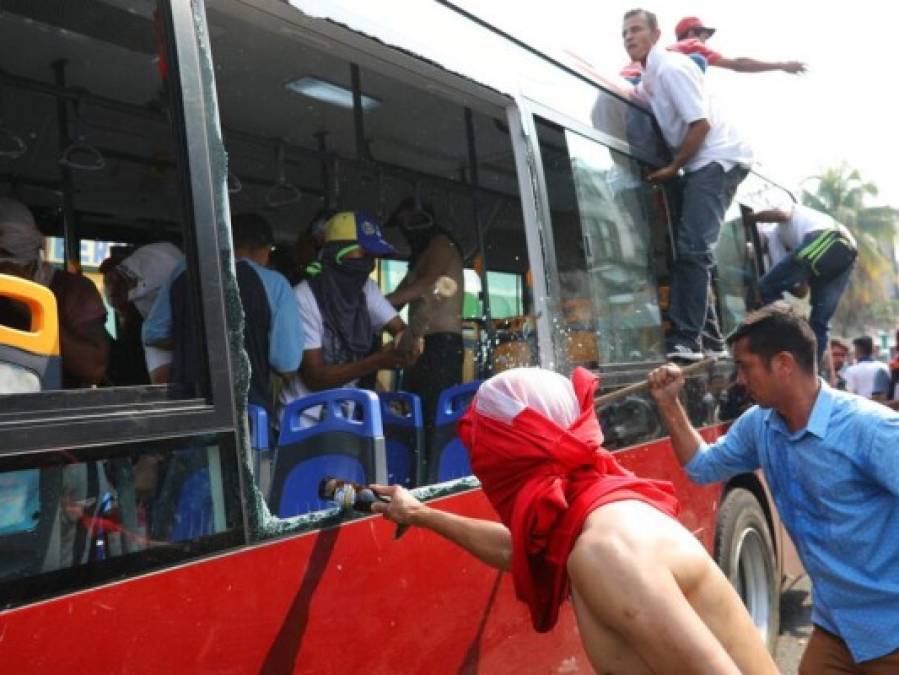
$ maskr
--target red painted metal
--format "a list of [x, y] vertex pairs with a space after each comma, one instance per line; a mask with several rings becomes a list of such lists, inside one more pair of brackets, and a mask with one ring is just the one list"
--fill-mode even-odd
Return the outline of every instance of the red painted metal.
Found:
[[[0, 672], [17, 673], [349, 673], [590, 673], [570, 607], [564, 608], [558, 626], [547, 635], [533, 632], [525, 606], [515, 599], [510, 577], [484, 565], [459, 548], [429, 532], [415, 529], [398, 541], [393, 538], [393, 525], [376, 516], [319, 532], [279, 539], [212, 558], [70, 595], [0, 614]], [[677, 466], [668, 440], [619, 452], [620, 460], [642, 475], [674, 479], [683, 503], [683, 522], [710, 546], [719, 487], [701, 488], [690, 484]], [[495, 517], [481, 490], [475, 490], [436, 501], [439, 508], [477, 517]]]

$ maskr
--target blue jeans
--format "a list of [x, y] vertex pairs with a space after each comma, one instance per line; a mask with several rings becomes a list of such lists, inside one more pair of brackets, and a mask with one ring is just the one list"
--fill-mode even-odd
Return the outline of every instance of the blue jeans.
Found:
[[738, 165], [726, 172], [717, 161], [686, 175], [683, 182], [682, 215], [676, 243], [677, 256], [672, 275], [669, 317], [673, 329], [668, 341], [668, 348], [680, 343], [696, 350], [701, 346], [700, 334], [704, 324], [717, 325], [716, 311], [709, 301], [709, 287], [712, 269], [715, 264], [714, 249], [718, 241], [725, 214], [730, 206], [737, 188], [749, 171]]
[[[811, 276], [807, 268], [800, 265], [792, 254], [773, 266], [759, 281], [759, 289], [764, 303], [768, 304], [782, 298], [783, 293], [801, 282], [808, 282], [810, 287], [810, 296], [811, 312], [809, 321], [817, 339], [817, 357], [820, 362], [829, 340], [829, 323], [848, 284], [854, 265], [854, 259], [848, 259], [844, 270], [834, 277], [826, 280]], [[801, 250], [819, 236], [821, 232], [811, 232], [804, 237], [797, 250]]]

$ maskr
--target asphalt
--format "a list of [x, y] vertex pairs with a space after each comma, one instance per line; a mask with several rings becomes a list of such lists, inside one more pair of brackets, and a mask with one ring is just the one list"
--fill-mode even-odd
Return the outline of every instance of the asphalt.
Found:
[[783, 594], [781, 600], [781, 631], [776, 648], [775, 655], [776, 662], [783, 675], [796, 675], [799, 663], [812, 629], [811, 618], [811, 587], [807, 576]]

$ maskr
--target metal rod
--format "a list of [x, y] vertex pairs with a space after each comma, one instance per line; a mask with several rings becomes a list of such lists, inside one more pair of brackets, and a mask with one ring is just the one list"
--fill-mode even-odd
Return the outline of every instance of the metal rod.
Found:
[[473, 219], [479, 249], [481, 253], [482, 264], [481, 279], [483, 311], [488, 339], [488, 344], [492, 348], [494, 340], [495, 332], [491, 319], [491, 313], [489, 287], [487, 271], [487, 258], [484, 235], [479, 210], [479, 179], [477, 151], [472, 109], [466, 106], [464, 113], [469, 164], [468, 178], [471, 189], [471, 194], [473, 213]]
[[[643, 381], [627, 386], [607, 394], [595, 398], [594, 405], [598, 408], [641, 392], [648, 390], [650, 385], [648, 379], [644, 379]], [[682, 374], [686, 377], [694, 373], [702, 370], [714, 364], [718, 359], [716, 358], [707, 358], [700, 361], [681, 368]]]
[[320, 164], [320, 170], [322, 189], [322, 199], [324, 208], [331, 208], [331, 177], [329, 167], [329, 161], [327, 158], [327, 141], [328, 131], [320, 131], [313, 134], [316, 138], [318, 151], [321, 155]]
[[[63, 164], [58, 164], [58, 170], [60, 174], [60, 187], [62, 195], [63, 234], [64, 240], [64, 266], [66, 270], [80, 269], [80, 245], [75, 220], [74, 189], [71, 171], [69, 167]], [[68, 104], [66, 98], [57, 97], [57, 113], [58, 143], [60, 150], [70, 147], [71, 141], [68, 129]], [[62, 59], [53, 62], [51, 66], [53, 70], [55, 84], [60, 88], [65, 89], [66, 85], [65, 72], [67, 61]]]
[[369, 160], [370, 156], [366, 142], [364, 126], [364, 112], [362, 104], [361, 78], [359, 65], [351, 62], [350, 66], [353, 101], [353, 108], [354, 124], [356, 143], [356, 154], [358, 159], [363, 160]]

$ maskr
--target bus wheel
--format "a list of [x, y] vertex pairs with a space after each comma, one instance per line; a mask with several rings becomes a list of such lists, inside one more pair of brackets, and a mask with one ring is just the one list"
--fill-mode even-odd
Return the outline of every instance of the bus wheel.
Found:
[[761, 634], [770, 652], [774, 652], [779, 631], [780, 617], [780, 585], [773, 542], [766, 518], [761, 506], [753, 493], [746, 489], [736, 488], [727, 494], [719, 511], [716, 539], [716, 561], [738, 593], [746, 606], [755, 625]]

